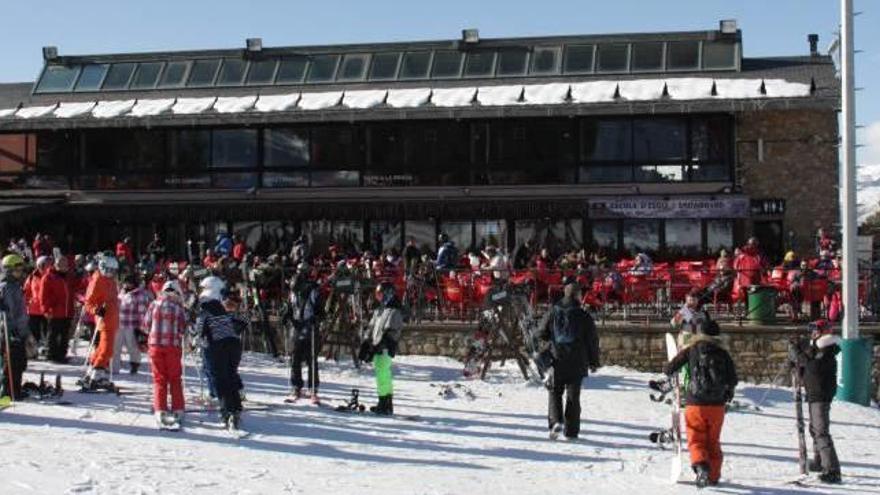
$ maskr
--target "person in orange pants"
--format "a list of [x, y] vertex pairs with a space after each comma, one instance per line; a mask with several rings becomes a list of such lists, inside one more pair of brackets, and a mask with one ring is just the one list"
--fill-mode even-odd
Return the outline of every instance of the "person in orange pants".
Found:
[[98, 273], [94, 274], [87, 289], [84, 302], [85, 310], [97, 318], [97, 325], [96, 330], [99, 334], [99, 343], [97, 347], [89, 357], [90, 365], [89, 370], [82, 381], [84, 388], [93, 390], [112, 386], [108, 371], [113, 355], [115, 338], [119, 325], [119, 315], [118, 292], [116, 277], [118, 270], [118, 262], [111, 256], [102, 256], [98, 262]]
[[725, 415], [725, 403], [732, 400], [738, 380], [735, 366], [729, 353], [722, 347], [718, 338], [720, 330], [716, 322], [710, 320], [698, 328], [699, 333], [666, 365], [665, 373], [670, 377], [684, 366], [689, 364], [690, 376], [688, 386], [685, 413], [687, 441], [692, 467], [696, 475], [696, 485], [701, 488], [710, 485], [717, 485], [720, 479], [723, 457], [720, 441], [720, 437]]

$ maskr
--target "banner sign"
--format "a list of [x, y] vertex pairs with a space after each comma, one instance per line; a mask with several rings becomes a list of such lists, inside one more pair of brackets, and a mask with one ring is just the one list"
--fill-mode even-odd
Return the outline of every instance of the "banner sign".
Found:
[[589, 217], [599, 219], [630, 218], [748, 218], [750, 209], [750, 203], [748, 198], [740, 196], [674, 196], [670, 197], [654, 196], [623, 196], [588, 199]]

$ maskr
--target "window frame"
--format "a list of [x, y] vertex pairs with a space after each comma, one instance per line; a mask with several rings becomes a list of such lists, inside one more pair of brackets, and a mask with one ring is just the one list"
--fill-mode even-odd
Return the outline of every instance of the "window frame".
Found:
[[[220, 87], [238, 87], [243, 86], [250, 69], [250, 61], [246, 60], [241, 60], [234, 58], [222, 58], [218, 71], [215, 78], [215, 86]], [[240, 62], [244, 64], [241, 76], [238, 81], [228, 82], [222, 82], [222, 77], [226, 66], [229, 61]]]
[[[547, 46], [536, 46], [532, 48], [529, 64], [528, 76], [547, 76], [558, 75], [561, 73], [562, 65], [562, 45], [549, 45]], [[553, 69], [546, 71], [536, 71], [535, 66], [536, 62], [538, 59], [537, 52], [554, 52], [554, 65]]]
[[[413, 51], [404, 51], [399, 62], [397, 80], [406, 81], [426, 80], [430, 78], [433, 66], [434, 51], [430, 50], [417, 50]], [[406, 61], [406, 57], [411, 54], [414, 55], [420, 55], [427, 54], [427, 58], [426, 69], [423, 75], [408, 77], [404, 76], [404, 70]]]
[[[111, 63], [101, 83], [100, 91], [112, 91], [112, 92], [128, 90], [133, 79], [136, 71], [139, 65], [137, 62], [117, 62], [115, 63]], [[110, 75], [114, 67], [124, 65], [131, 65], [132, 68], [124, 84], [119, 87], [111, 88], [106, 87]]]
[[[502, 77], [521, 77], [528, 76], [531, 65], [531, 51], [528, 49], [509, 48], [505, 49], [504, 48], [496, 50], [495, 72], [494, 76], [497, 78]], [[521, 72], [517, 73], [501, 73], [501, 60], [505, 53], [512, 53], [521, 54], [524, 56], [523, 63], [523, 68]]]
[[[304, 81], [307, 84], [327, 84], [335, 82], [343, 56], [337, 53], [322, 53], [309, 56], [309, 62], [305, 76]], [[316, 59], [320, 58], [335, 58], [335, 62], [328, 77], [323, 80], [311, 80], [316, 66]]]
[[[279, 58], [276, 68], [273, 83], [273, 85], [301, 85], [305, 83], [307, 74], [309, 73], [311, 64], [312, 62], [310, 56], [297, 55], [284, 57]], [[303, 62], [302, 76], [297, 80], [284, 81], [280, 79], [282, 74], [282, 69], [285, 62]]]
[[[207, 58], [203, 59], [194, 59], [190, 64], [184, 87], [189, 88], [201, 88], [212, 87], [215, 85], [222, 63], [222, 58]], [[214, 69], [210, 82], [195, 84], [191, 83], [197, 64], [201, 62], [216, 62], [216, 66]]]
[[[369, 68], [367, 72], [367, 81], [392, 81], [398, 79], [402, 63], [404, 52], [402, 51], [395, 52], [380, 52], [372, 54]], [[389, 55], [396, 55], [396, 59], [392, 75], [389, 77], [375, 78], [373, 75], [375, 61], [380, 57]]]
[[[142, 62], [138, 64], [129, 83], [129, 90], [148, 90], [157, 88], [164, 74], [167, 63], [163, 61], [159, 61], [157, 62]], [[151, 65], [154, 64], [159, 64], [159, 70], [152, 85], [148, 86], [138, 87], [134, 86], [141, 71], [141, 67], [145, 65]]]
[[[61, 64], [54, 65], [45, 65], [39, 79], [34, 87], [33, 94], [70, 93], [78, 82], [82, 69], [82, 65], [78, 64], [69, 66]], [[64, 88], [60, 89], [40, 90], [40, 86], [43, 84], [46, 75], [50, 68], [59, 68], [74, 71], [70, 83]]]
[[[662, 41], [647, 41], [643, 42], [630, 43], [629, 65], [630, 73], [661, 73], [665, 71], [667, 56], [667, 43]], [[661, 49], [659, 68], [651, 69], [636, 68], [635, 64], [636, 56], [635, 58], [636, 50], [639, 45], [660, 45]]]
[[[465, 79], [469, 79], [490, 78], [494, 77], [498, 60], [498, 52], [494, 50], [475, 50], [477, 51], [466, 52], [465, 54], [463, 66], [461, 72], [461, 77]], [[470, 62], [471, 58], [474, 54], [481, 55], [491, 54], [490, 70], [486, 73], [471, 75], [468, 74], [468, 63]]]
[[[623, 74], [631, 72], [632, 50], [632, 43], [621, 42], [619, 43], [605, 43], [596, 45], [594, 67], [594, 74]], [[624, 59], [625, 57], [624, 68], [620, 69], [602, 69], [600, 65], [602, 50], [603, 47], [609, 48], [613, 47], [615, 48], [624, 47], [625, 52]]]
[[[702, 69], [702, 49], [703, 41], [699, 40], [680, 40], [676, 41], [667, 41], [664, 56], [664, 61], [665, 71], [678, 73], [687, 72], [700, 72]], [[696, 63], [693, 67], [681, 68], [674, 68], [670, 67], [671, 55], [671, 47], [676, 44], [686, 44], [689, 43], [697, 43], [697, 58]]]
[[[186, 87], [186, 83], [189, 79], [189, 75], [192, 65], [193, 60], [174, 60], [166, 62], [163, 68], [162, 73], [159, 78], [156, 88], [160, 89], [175, 88], [181, 88]], [[180, 82], [173, 84], [167, 84], [165, 81], [167, 75], [172, 64], [182, 64], [184, 68], [182, 77], [181, 77]]]
[[[463, 73], [465, 61], [465, 54], [459, 50], [434, 50], [431, 57], [431, 61], [428, 78], [432, 80], [437, 80], [460, 79]], [[437, 68], [438, 54], [443, 55], [456, 55], [459, 57], [457, 71], [448, 75], [436, 75], [435, 72]]]
[[[729, 43], [723, 43], [716, 41], [711, 41], [709, 42], [702, 42], [700, 49], [700, 70], [713, 72], [718, 71], [730, 71], [734, 70], [739, 71], [741, 68], [741, 42]], [[724, 67], [706, 67], [705, 61], [706, 61], [705, 51], [707, 46], [718, 45], [722, 44], [732, 44], [734, 48], [733, 56], [734, 58], [734, 62], [732, 66]]]
[[[108, 63], [95, 63], [91, 64], [85, 64], [81, 65], [79, 72], [76, 77], [76, 81], [72, 88], [71, 92], [77, 93], [96, 92], [100, 91], [109, 72], [110, 64]], [[97, 87], [86, 89], [79, 89], [79, 85], [86, 70], [89, 66], [103, 67], [103, 73], [97, 83]]]
[[[562, 64], [562, 72], [565, 74], [591, 74], [596, 73], [598, 48], [598, 44], [594, 43], [583, 43], [581, 44], [567, 44], [564, 48]], [[569, 54], [571, 49], [584, 48], [590, 46], [591, 56], [591, 62], [589, 70], [572, 70], [568, 68]]]
[[[348, 53], [342, 55], [338, 64], [335, 80], [338, 82], [361, 82], [366, 80], [371, 68], [372, 54], [367, 52], [362, 53]], [[363, 60], [363, 67], [359, 77], [346, 78], [342, 77], [346, 61], [354, 58], [359, 58]]]
[[[248, 65], [245, 77], [244, 78], [243, 86], [251, 86], [274, 85], [280, 65], [280, 59], [270, 58], [271, 59], [256, 60], [252, 60]], [[273, 65], [270, 78], [268, 82], [251, 82], [251, 74], [256, 66], [265, 62], [272, 63]]]

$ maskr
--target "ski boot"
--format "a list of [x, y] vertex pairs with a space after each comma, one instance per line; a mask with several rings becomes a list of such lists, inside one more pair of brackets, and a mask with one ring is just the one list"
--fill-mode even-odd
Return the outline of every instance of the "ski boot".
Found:
[[370, 411], [375, 414], [385, 416], [389, 416], [393, 415], [393, 395], [387, 395], [389, 396], [379, 397], [377, 405], [370, 408]]
[[828, 471], [830, 472], [825, 472], [819, 475], [819, 480], [824, 483], [829, 484], [839, 484], [842, 482], [841, 475], [839, 471]]
[[556, 423], [550, 428], [549, 435], [550, 440], [557, 440], [564, 429], [562, 423]]
[[317, 390], [313, 390], [310, 395], [310, 403], [313, 405], [318, 406], [321, 404], [319, 396]]
[[696, 464], [693, 468], [696, 475], [695, 483], [698, 488], [702, 488], [706, 487], [709, 483], [709, 470], [708, 466], [704, 463], [699, 463], [701, 464]]
[[78, 383], [81, 387], [81, 392], [95, 392], [102, 391], [119, 392], [115, 386], [109, 379], [109, 375], [106, 369], [102, 368], [91, 368], [87, 373]]
[[129, 371], [131, 375], [136, 375], [138, 372], [140, 363], [132, 362], [131, 361]]
[[302, 398], [302, 389], [298, 387], [293, 390], [284, 400], [284, 402], [292, 404], [297, 402], [298, 400]]

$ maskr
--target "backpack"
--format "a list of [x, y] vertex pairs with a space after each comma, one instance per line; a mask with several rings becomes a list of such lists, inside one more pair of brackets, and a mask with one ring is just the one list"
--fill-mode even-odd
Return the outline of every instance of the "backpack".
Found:
[[691, 395], [697, 400], [704, 403], [724, 403], [729, 399], [735, 384], [731, 382], [735, 372], [732, 368], [732, 363], [728, 354], [721, 348], [715, 345], [707, 344], [698, 344], [695, 350], [697, 355], [691, 360], [690, 371], [690, 379], [688, 389]]
[[553, 326], [552, 330], [553, 342], [555, 348], [565, 351], [579, 340], [580, 334], [580, 330], [577, 323], [577, 312], [581, 309], [577, 307], [571, 307], [565, 308], [557, 306], [554, 310]]

